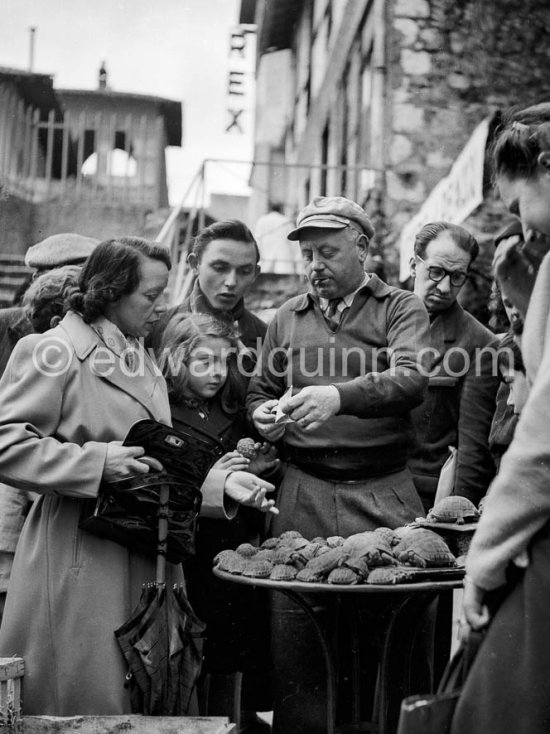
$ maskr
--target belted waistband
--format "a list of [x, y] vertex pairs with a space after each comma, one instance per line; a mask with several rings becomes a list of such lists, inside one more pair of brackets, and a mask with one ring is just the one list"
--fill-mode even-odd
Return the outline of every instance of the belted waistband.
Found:
[[383, 447], [355, 449], [337, 448], [314, 448], [310, 449], [284, 444], [282, 452], [282, 458], [307, 473], [324, 480], [339, 482], [346, 482], [359, 481], [404, 470], [406, 465], [406, 456], [405, 449], [400, 447]]

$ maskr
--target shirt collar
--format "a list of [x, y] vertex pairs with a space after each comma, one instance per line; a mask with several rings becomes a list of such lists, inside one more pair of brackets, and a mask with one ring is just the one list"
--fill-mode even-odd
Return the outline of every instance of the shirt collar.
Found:
[[[392, 293], [392, 286], [390, 286], [383, 281], [374, 273], [366, 273], [362, 283], [352, 294], [347, 294], [352, 296], [352, 301], [359, 292], [371, 295], [378, 300], [382, 300]], [[320, 298], [315, 294], [310, 291], [297, 297], [290, 309], [294, 311], [301, 311], [306, 309], [315, 303], [320, 303]], [[347, 295], [344, 299], [348, 299]]]

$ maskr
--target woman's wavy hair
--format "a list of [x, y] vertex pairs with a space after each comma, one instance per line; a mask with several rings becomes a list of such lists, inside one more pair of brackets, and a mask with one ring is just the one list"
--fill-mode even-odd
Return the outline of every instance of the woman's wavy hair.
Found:
[[78, 286], [78, 281], [82, 267], [75, 265], [66, 265], [43, 273], [34, 279], [24, 294], [22, 303], [27, 315], [36, 333], [42, 333], [51, 327], [51, 322], [54, 317], [63, 317], [67, 310], [66, 295]]
[[96, 247], [83, 266], [77, 287], [67, 295], [67, 307], [79, 313], [88, 324], [104, 314], [107, 306], [118, 301], [121, 297], [132, 293], [138, 288], [140, 280], [140, 266], [144, 259], [148, 258], [162, 261], [170, 271], [171, 263], [167, 250], [154, 242], [136, 237], [121, 237], [104, 241]]
[[190, 397], [187, 387], [189, 379], [188, 372], [188, 365], [192, 352], [204, 338], [218, 338], [227, 340], [229, 346], [228, 353], [228, 371], [226, 380], [220, 391], [221, 404], [224, 411], [230, 414], [235, 413], [243, 408], [246, 391], [246, 383], [238, 372], [238, 351], [239, 343], [237, 334], [231, 325], [209, 314], [191, 314], [180, 307], [171, 311], [171, 316], [165, 324], [161, 335], [156, 340], [156, 355], [157, 362], [166, 380], [170, 398], [175, 404]]
[[514, 107], [505, 112], [495, 130], [493, 141], [490, 149], [492, 164], [493, 180], [497, 180], [501, 175], [509, 178], [529, 178], [534, 172], [536, 168], [539, 154], [543, 152], [550, 152], [550, 102], [545, 102], [521, 109]]
[[475, 237], [463, 227], [458, 225], [443, 221], [436, 221], [424, 225], [415, 237], [414, 248], [414, 252], [415, 256], [424, 257], [427, 247], [431, 241], [444, 232], [448, 232], [457, 246], [465, 252], [469, 254], [471, 258], [471, 263], [475, 260], [479, 253], [479, 245]]
[[526, 372], [520, 348], [512, 331], [508, 331], [501, 339], [498, 348], [497, 358], [499, 366], [505, 368], [510, 367], [524, 374]]
[[239, 220], [233, 219], [224, 220], [218, 221], [203, 229], [199, 233], [195, 238], [193, 243], [192, 252], [196, 257], [199, 262], [209, 244], [214, 240], [225, 239], [234, 240], [239, 242], [250, 243], [254, 245], [257, 263], [260, 258], [260, 254], [256, 240], [250, 229], [244, 223]]

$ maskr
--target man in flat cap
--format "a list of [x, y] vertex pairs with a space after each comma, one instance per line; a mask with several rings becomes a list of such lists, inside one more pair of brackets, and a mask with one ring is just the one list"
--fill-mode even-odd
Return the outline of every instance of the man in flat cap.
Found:
[[[382, 526], [398, 527], [420, 516], [423, 508], [406, 465], [410, 410], [422, 402], [428, 375], [418, 360], [429, 344], [428, 313], [415, 295], [385, 284], [374, 274], [365, 273], [363, 267], [374, 228], [366, 212], [359, 205], [343, 197], [315, 197], [298, 215], [296, 227], [287, 238], [298, 241], [310, 290], [292, 299], [279, 308], [267, 330], [258, 370], [250, 383], [246, 406], [258, 431], [267, 440], [279, 443], [288, 467], [278, 493], [279, 515], [273, 517], [271, 531], [274, 536], [294, 528], [308, 538], [350, 535]], [[294, 734], [326, 731], [326, 698], [322, 657], [316, 658], [318, 647], [312, 642], [310, 624], [289, 601], [274, 600], [273, 642], [276, 677], [275, 730]], [[307, 691], [307, 706], [302, 692]]]

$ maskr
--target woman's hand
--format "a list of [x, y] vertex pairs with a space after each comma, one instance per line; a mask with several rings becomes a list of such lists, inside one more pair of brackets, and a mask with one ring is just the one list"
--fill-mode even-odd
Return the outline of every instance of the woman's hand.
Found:
[[230, 470], [233, 471], [248, 471], [249, 469], [250, 459], [244, 457], [237, 451], [230, 451], [225, 454], [219, 459], [216, 462], [211, 468], [226, 471]]
[[275, 442], [281, 438], [285, 431], [285, 424], [276, 424], [275, 421], [276, 420], [274, 411], [278, 404], [278, 400], [270, 400], [257, 407], [252, 416], [255, 428], [261, 436], [271, 442]]
[[[131, 475], [148, 473], [151, 469], [158, 471], [163, 469], [162, 464], [151, 457], [146, 457], [143, 447], [133, 447], [123, 446], [121, 441], [113, 441], [107, 443], [107, 450], [105, 463], [102, 477], [104, 481], [111, 482], [126, 478]], [[143, 456], [143, 461], [139, 459]]]
[[266, 440], [264, 443], [255, 443], [256, 455], [250, 462], [247, 471], [256, 475], [260, 475], [265, 472], [277, 468], [281, 462], [277, 457], [277, 448]]
[[275, 507], [275, 501], [266, 499], [266, 493], [271, 492], [275, 489], [274, 485], [261, 479], [250, 473], [245, 471], [237, 471], [229, 474], [226, 479], [224, 488], [227, 495], [240, 504], [253, 507], [263, 512], [271, 512], [278, 515], [278, 511]]
[[467, 576], [464, 579], [463, 615], [467, 626], [473, 630], [479, 630], [487, 626], [490, 620], [490, 616], [488, 608], [483, 602], [486, 592], [486, 590], [476, 585], [472, 579]]

